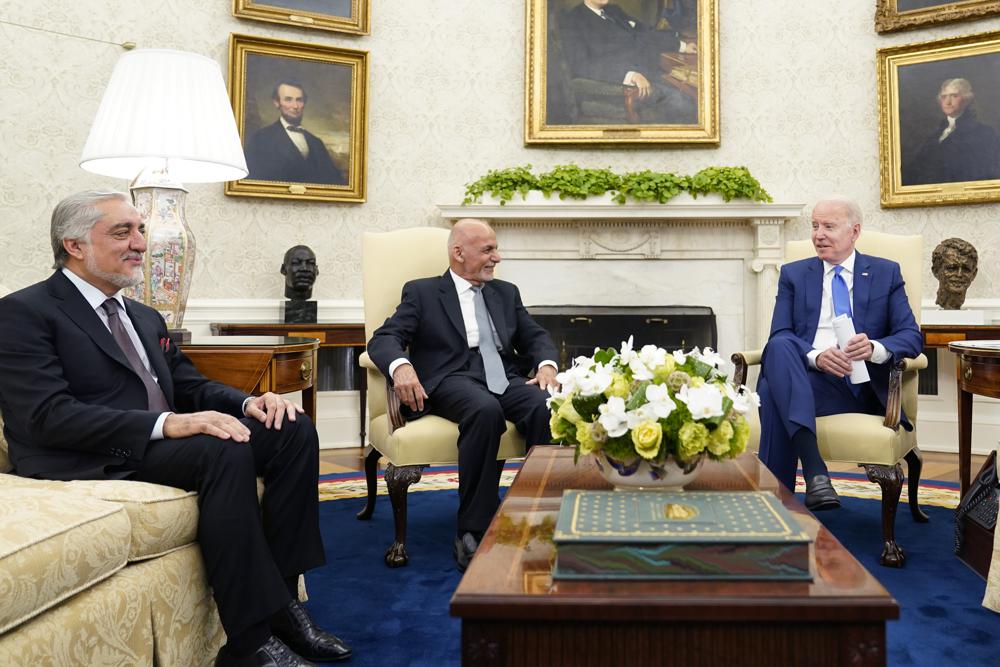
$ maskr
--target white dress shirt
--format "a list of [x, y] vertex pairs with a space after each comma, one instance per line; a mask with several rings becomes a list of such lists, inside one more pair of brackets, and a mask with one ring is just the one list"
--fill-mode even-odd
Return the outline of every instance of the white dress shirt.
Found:
[[[819, 319], [815, 337], [812, 344], [813, 348], [807, 355], [810, 366], [817, 369], [816, 360], [820, 353], [831, 347], [837, 347], [837, 342], [832, 323], [834, 316], [832, 292], [832, 279], [835, 273], [835, 265], [823, 260], [824, 271], [822, 296]], [[852, 252], [850, 256], [839, 265], [843, 267], [841, 274], [848, 288], [852, 315], [854, 311], [854, 268], [856, 257], [856, 252]], [[875, 340], [869, 340], [874, 348], [870, 362], [878, 364], [885, 363], [891, 356], [882, 344]]]
[[[453, 270], [448, 271], [455, 285], [461, 310], [467, 340], [470, 348], [477, 348], [480, 344], [480, 334], [478, 325], [476, 320], [473, 300], [474, 294], [472, 283], [459, 276]], [[390, 378], [399, 366], [410, 363], [408, 359], [401, 357], [390, 363], [389, 370]], [[490, 316], [490, 326], [499, 350], [500, 337]], [[557, 364], [551, 360], [546, 360], [539, 363], [539, 368], [546, 365], [558, 368]]]

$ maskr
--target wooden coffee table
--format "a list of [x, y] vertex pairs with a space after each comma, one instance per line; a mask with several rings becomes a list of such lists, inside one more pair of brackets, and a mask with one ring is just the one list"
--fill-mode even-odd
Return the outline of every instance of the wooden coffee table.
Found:
[[552, 581], [551, 569], [555, 553], [550, 539], [564, 489], [610, 489], [589, 458], [574, 466], [572, 449], [550, 446], [532, 448], [452, 598], [449, 612], [462, 619], [462, 664], [479, 666], [510, 665], [886, 665], [885, 622], [899, 617], [899, 607], [893, 598], [763, 465], [752, 453], [724, 463], [708, 462], [691, 489], [762, 490], [776, 494], [815, 541], [810, 553], [813, 582], [610, 582]]

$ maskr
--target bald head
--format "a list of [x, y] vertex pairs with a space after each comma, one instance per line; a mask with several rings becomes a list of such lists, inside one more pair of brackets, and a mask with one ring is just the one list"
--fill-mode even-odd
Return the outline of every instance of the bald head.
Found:
[[455, 222], [448, 239], [449, 262], [451, 270], [474, 285], [478, 285], [493, 279], [494, 268], [501, 260], [494, 230], [485, 222], [478, 219], [466, 218]]

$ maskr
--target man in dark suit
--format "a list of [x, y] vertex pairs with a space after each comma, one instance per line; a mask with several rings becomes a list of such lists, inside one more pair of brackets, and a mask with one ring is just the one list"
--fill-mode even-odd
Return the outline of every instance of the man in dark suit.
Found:
[[[69, 196], [53, 210], [51, 236], [56, 270], [47, 280], [0, 298], [0, 403], [11, 460], [18, 475], [47, 479], [132, 479], [198, 491], [198, 540], [228, 642], [219, 654], [216, 665], [311, 665], [307, 660], [337, 660], [349, 657], [352, 651], [337, 638], [317, 628], [296, 598], [298, 575], [325, 562], [317, 509], [318, 440], [314, 426], [297, 406], [270, 392], [254, 398], [203, 377], [168, 337], [164, 319], [152, 308], [122, 297], [121, 290], [142, 281], [142, 255], [146, 248], [142, 219], [125, 194], [111, 191], [92, 191]], [[261, 506], [257, 502], [256, 479], [263, 476], [266, 491]]]
[[[884, 415], [891, 363], [905, 357], [915, 357], [922, 350], [922, 336], [909, 305], [898, 263], [856, 252], [854, 247], [861, 230], [861, 211], [854, 202], [840, 197], [817, 202], [812, 215], [812, 240], [818, 256], [782, 266], [769, 340], [765, 346], [759, 383], [761, 427], [760, 458], [782, 483], [794, 489], [796, 460], [801, 459], [807, 489], [806, 506], [813, 511], [839, 507], [839, 501], [817, 446], [815, 417], [852, 412]], [[834, 318], [851, 317], [856, 334], [840, 349], [834, 330]], [[853, 361], [865, 361], [871, 382], [849, 384]], [[902, 423], [906, 429], [912, 428], [903, 414]]]
[[970, 105], [975, 98], [971, 84], [965, 78], [944, 80], [937, 98], [944, 117], [914, 156], [904, 167], [902, 175], [902, 186], [912, 185], [965, 182], [1000, 178], [1000, 140], [993, 128], [979, 121]]
[[[459, 423], [459, 494], [458, 531], [453, 550], [460, 570], [465, 570], [498, 506], [499, 467], [496, 459], [506, 420], [514, 422], [529, 446], [551, 443], [546, 389], [555, 385], [557, 351], [548, 333], [534, 322], [522, 304], [516, 285], [493, 278], [494, 268], [501, 260], [494, 231], [483, 220], [463, 219], [456, 223], [448, 239], [449, 269], [441, 276], [410, 281], [403, 286], [401, 302], [394, 314], [374, 333], [366, 349], [383, 374], [392, 380], [394, 392], [404, 405], [406, 416], [412, 419], [428, 412]], [[515, 354], [529, 357], [536, 372], [529, 381], [519, 375], [515, 362]]]
[[694, 52], [693, 46], [682, 42], [674, 30], [653, 30], [625, 12], [621, 7], [606, 0], [585, 0], [559, 18], [559, 40], [573, 78], [590, 79], [636, 87], [640, 102], [657, 108], [660, 122], [674, 124], [697, 123], [697, 108], [694, 100], [661, 81], [660, 54], [665, 51]]
[[279, 119], [274, 123], [258, 130], [246, 141], [245, 154], [249, 172], [248, 179], [260, 180], [343, 185], [347, 182], [340, 170], [335, 166], [326, 147], [320, 139], [301, 127], [307, 100], [306, 90], [299, 82], [284, 80], [275, 85], [271, 98], [279, 114]]

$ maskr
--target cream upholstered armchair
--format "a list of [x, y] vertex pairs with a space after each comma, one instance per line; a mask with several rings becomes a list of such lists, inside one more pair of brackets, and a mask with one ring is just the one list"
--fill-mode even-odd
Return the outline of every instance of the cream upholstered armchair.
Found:
[[[367, 370], [368, 388], [369, 441], [372, 447], [366, 458], [367, 504], [356, 517], [364, 521], [372, 516], [377, 498], [377, 468], [379, 459], [382, 455], [389, 461], [384, 475], [394, 515], [395, 539], [384, 556], [388, 567], [401, 567], [409, 562], [406, 547], [407, 493], [410, 485], [420, 480], [423, 468], [428, 465], [458, 463], [458, 427], [455, 423], [434, 415], [427, 415], [407, 423], [400, 414], [400, 403], [383, 375], [365, 352], [359, 364]], [[384, 233], [365, 233], [363, 237], [362, 268], [366, 337], [370, 339], [373, 333], [395, 310], [400, 301], [402, 286], [409, 280], [443, 274], [448, 265], [447, 244], [449, 230], [441, 228], [412, 228]], [[525, 442], [510, 421], [501, 440], [498, 461], [524, 455]]]
[[[880, 561], [883, 566], [902, 567], [905, 561], [905, 554], [895, 541], [894, 529], [896, 510], [901, 493], [903, 477], [901, 461], [906, 460], [908, 469], [908, 491], [910, 512], [916, 522], [925, 522], [930, 519], [918, 507], [918, 491], [922, 460], [916, 437], [917, 415], [917, 371], [927, 367], [927, 358], [922, 354], [916, 358], [899, 361], [891, 371], [885, 417], [851, 413], [817, 418], [817, 436], [820, 453], [827, 462], [851, 462], [865, 468], [869, 480], [880, 485], [882, 492], [882, 530], [884, 543]], [[919, 324], [922, 292], [922, 236], [902, 236], [864, 230], [855, 245], [860, 252], [893, 260], [899, 263], [911, 309]], [[762, 350], [735, 353], [731, 359], [736, 366], [735, 380], [745, 382], [749, 365], [760, 364]], [[810, 240], [788, 242], [784, 259], [789, 262], [813, 256], [815, 252]], [[900, 411], [901, 407], [914, 427], [913, 432], [900, 428]]]

